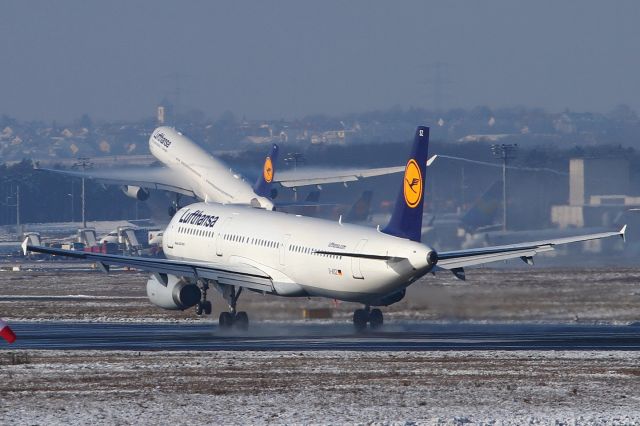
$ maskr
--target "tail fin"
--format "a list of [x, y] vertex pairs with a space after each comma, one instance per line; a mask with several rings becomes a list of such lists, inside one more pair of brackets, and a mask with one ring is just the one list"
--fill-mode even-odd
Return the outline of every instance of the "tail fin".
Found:
[[502, 181], [500, 180], [493, 183], [489, 188], [474, 204], [463, 216], [461, 220], [465, 230], [472, 233], [480, 229], [496, 225], [496, 221], [502, 202]]
[[260, 196], [271, 198], [271, 182], [273, 181], [275, 174], [275, 168], [274, 164], [276, 163], [279, 149], [277, 145], [273, 144], [270, 155], [266, 157], [263, 167], [262, 173], [257, 180], [253, 188], [255, 193]]
[[422, 221], [423, 215], [426, 164], [428, 156], [429, 127], [419, 126], [416, 131], [414, 142], [410, 157], [406, 165], [402, 184], [389, 224], [381, 231], [387, 234], [420, 242], [421, 238]]
[[372, 191], [366, 189], [350, 208], [345, 217], [345, 221], [349, 223], [362, 222], [366, 221], [369, 216], [372, 197]]

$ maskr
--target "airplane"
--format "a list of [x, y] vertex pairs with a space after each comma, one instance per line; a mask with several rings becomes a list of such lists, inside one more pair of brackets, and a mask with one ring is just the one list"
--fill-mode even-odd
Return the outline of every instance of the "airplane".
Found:
[[430, 273], [447, 271], [464, 280], [464, 267], [518, 258], [532, 265], [535, 254], [553, 250], [556, 245], [625, 235], [626, 226], [619, 231], [475, 249], [439, 252], [421, 241], [421, 234], [429, 137], [429, 127], [419, 126], [416, 131], [412, 148], [390, 221], [384, 228], [374, 228], [294, 215], [247, 206], [199, 202], [182, 208], [172, 218], [163, 235], [163, 247], [166, 259], [134, 257], [83, 252], [31, 245], [27, 239], [23, 243], [23, 251], [45, 253], [93, 261], [106, 273], [113, 266], [124, 266], [151, 272], [146, 288], [151, 303], [168, 310], [182, 310], [196, 306], [196, 313], [210, 314], [211, 306], [206, 293], [211, 287], [218, 291], [227, 302], [230, 310], [219, 313], [219, 327], [225, 329], [234, 326], [242, 330], [247, 329], [249, 321], [248, 313], [236, 309], [238, 300], [244, 289], [266, 294], [287, 297], [322, 297], [363, 304], [363, 308], [354, 311], [353, 322], [356, 330], [377, 329], [383, 325], [383, 314], [379, 307], [388, 306], [403, 299], [408, 286]]
[[273, 199], [276, 193], [271, 187], [274, 182], [288, 188], [296, 188], [304, 186], [355, 181], [364, 178], [402, 172], [405, 168], [401, 166], [367, 169], [361, 169], [283, 173], [281, 177], [275, 177], [275, 164], [278, 153], [278, 146], [274, 144], [263, 165], [262, 173], [252, 186], [221, 161], [174, 128], [162, 125], [154, 130], [149, 139], [149, 148], [152, 155], [163, 164], [163, 167], [127, 169], [74, 171], [37, 168], [39, 170], [94, 180], [99, 183], [120, 185], [127, 196], [144, 202], [150, 195], [150, 189], [171, 191], [176, 194], [176, 200], [169, 210], [169, 215], [173, 216], [179, 207], [179, 197], [184, 195], [204, 201], [225, 204], [248, 205], [269, 210], [274, 210]]

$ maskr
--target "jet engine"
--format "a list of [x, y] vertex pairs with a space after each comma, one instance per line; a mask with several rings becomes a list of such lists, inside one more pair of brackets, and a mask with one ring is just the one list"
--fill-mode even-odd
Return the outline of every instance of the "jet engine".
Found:
[[136, 199], [140, 201], [145, 201], [149, 198], [150, 194], [149, 190], [137, 186], [127, 185], [122, 186], [122, 190], [128, 197]]
[[147, 282], [147, 295], [151, 303], [164, 309], [171, 310], [184, 310], [196, 305], [201, 300], [201, 290], [197, 285], [186, 281], [173, 275], [163, 274], [153, 274]]

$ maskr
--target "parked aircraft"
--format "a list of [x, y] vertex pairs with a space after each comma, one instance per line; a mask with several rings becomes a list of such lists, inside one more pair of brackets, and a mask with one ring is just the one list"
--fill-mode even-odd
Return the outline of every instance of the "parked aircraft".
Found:
[[618, 231], [468, 250], [438, 252], [421, 240], [429, 128], [418, 127], [391, 218], [385, 228], [373, 228], [288, 214], [245, 206], [201, 202], [184, 207], [172, 219], [163, 234], [163, 248], [167, 259], [145, 258], [82, 252], [30, 245], [25, 239], [23, 250], [95, 261], [106, 273], [112, 265], [126, 266], [152, 272], [147, 284], [147, 293], [151, 303], [166, 309], [182, 310], [195, 306], [198, 313], [211, 313], [211, 303], [206, 299], [209, 288], [217, 290], [228, 303], [230, 309], [219, 314], [220, 328], [236, 326], [244, 330], [248, 325], [248, 313], [236, 310], [238, 299], [244, 289], [285, 297], [323, 297], [364, 304], [363, 308], [354, 311], [353, 320], [356, 329], [377, 328], [383, 325], [383, 313], [378, 307], [391, 305], [403, 299], [408, 286], [429, 273], [447, 270], [464, 280], [464, 267], [515, 258], [519, 258], [530, 264], [536, 254], [552, 250], [556, 245], [624, 235], [626, 227]]

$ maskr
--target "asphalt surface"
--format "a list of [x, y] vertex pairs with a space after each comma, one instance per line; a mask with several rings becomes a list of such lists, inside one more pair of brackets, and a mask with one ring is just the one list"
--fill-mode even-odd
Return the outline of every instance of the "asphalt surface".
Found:
[[248, 332], [222, 331], [213, 323], [81, 323], [59, 322], [10, 323], [19, 338], [12, 346], [0, 341], [0, 349], [103, 350], [210, 350], [295, 351], [346, 350], [387, 351], [479, 350], [640, 350], [640, 323], [629, 325], [506, 324], [484, 324], [409, 322], [387, 324], [379, 331], [356, 334], [349, 323], [254, 323]]

